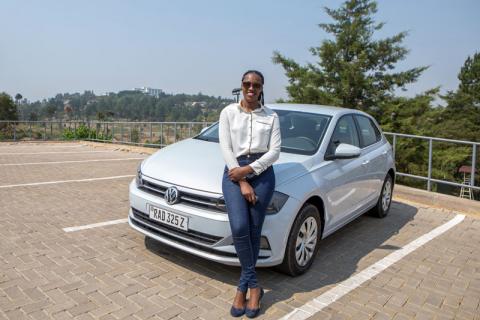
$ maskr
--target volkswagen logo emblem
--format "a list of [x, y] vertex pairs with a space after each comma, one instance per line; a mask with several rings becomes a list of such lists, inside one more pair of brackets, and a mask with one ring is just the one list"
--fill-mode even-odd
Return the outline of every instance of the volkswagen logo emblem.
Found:
[[177, 188], [175, 187], [168, 187], [165, 193], [164, 198], [167, 203], [171, 205], [172, 205], [178, 202], [179, 198], [179, 193]]

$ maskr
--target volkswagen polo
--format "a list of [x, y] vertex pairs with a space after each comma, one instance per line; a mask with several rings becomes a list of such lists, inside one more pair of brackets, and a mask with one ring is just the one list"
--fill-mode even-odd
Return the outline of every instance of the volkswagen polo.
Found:
[[[369, 212], [380, 218], [386, 217], [390, 207], [395, 175], [394, 159], [392, 149], [374, 118], [358, 110], [325, 106], [292, 104], [272, 104], [267, 106], [275, 111], [279, 117], [282, 142], [280, 158], [273, 166], [276, 178], [274, 195], [268, 207], [261, 238], [261, 247], [257, 266], [278, 266], [289, 275], [301, 275], [310, 267], [320, 246], [320, 241], [364, 213]], [[232, 238], [221, 186], [223, 171], [225, 165], [218, 141], [218, 122], [196, 136], [165, 147], [143, 161], [138, 168], [136, 177], [129, 186], [130, 210], [128, 219], [131, 227], [145, 235], [164, 244], [203, 258], [229, 265], [239, 265]]]

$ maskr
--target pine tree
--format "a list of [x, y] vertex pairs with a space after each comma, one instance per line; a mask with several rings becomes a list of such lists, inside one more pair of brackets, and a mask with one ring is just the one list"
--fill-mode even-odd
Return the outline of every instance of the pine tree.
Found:
[[460, 94], [468, 96], [473, 104], [480, 107], [480, 53], [475, 53], [472, 59], [469, 55], [467, 58], [459, 73], [458, 78], [460, 82], [457, 94]]
[[375, 1], [367, 0], [348, 0], [338, 9], [325, 8], [326, 13], [333, 19], [334, 23], [323, 23], [318, 26], [332, 35], [332, 39], [323, 40], [319, 47], [314, 47], [309, 50], [318, 60], [303, 66], [291, 59], [284, 57], [278, 52], [274, 52], [273, 62], [282, 65], [289, 80], [287, 90], [292, 102], [333, 105], [359, 109], [378, 115], [379, 107], [386, 100], [392, 97], [395, 90], [415, 81], [427, 67], [419, 67], [400, 72], [393, 72], [395, 65], [406, 57], [408, 50], [402, 46], [402, 42], [406, 36], [407, 32], [401, 32], [389, 38], [377, 40], [373, 38], [374, 32], [379, 30], [383, 27], [384, 23], [375, 23], [373, 16], [377, 11], [377, 5]]
[[480, 142], [480, 53], [475, 53], [473, 57], [468, 56], [458, 75], [458, 78], [460, 82], [457, 90], [448, 92], [448, 94], [442, 97], [446, 100], [447, 105], [439, 115], [436, 120], [436, 125], [434, 130], [437, 136]]

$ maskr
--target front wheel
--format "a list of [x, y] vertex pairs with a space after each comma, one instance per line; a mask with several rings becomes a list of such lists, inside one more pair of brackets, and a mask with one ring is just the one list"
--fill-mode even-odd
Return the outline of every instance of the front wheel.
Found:
[[375, 207], [371, 210], [371, 214], [376, 217], [381, 218], [386, 217], [389, 211], [391, 203], [393, 191], [393, 178], [388, 173], [383, 184], [381, 193], [377, 203]]
[[279, 268], [283, 272], [289, 275], [294, 276], [301, 275], [309, 269], [314, 260], [318, 250], [318, 245], [321, 235], [321, 218], [317, 207], [312, 204], [307, 203], [301, 209], [292, 227], [288, 240], [283, 261]]

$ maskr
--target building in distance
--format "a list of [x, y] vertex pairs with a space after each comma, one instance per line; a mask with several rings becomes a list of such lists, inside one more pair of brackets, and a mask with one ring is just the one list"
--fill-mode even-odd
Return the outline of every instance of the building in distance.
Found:
[[142, 92], [142, 93], [156, 97], [158, 97], [164, 93], [163, 90], [159, 89], [152, 88], [148, 87], [143, 87], [139, 88], [134, 88], [134, 91]]

